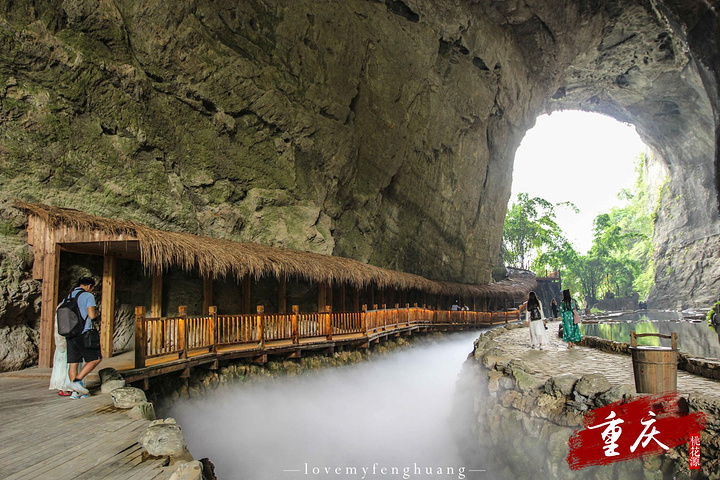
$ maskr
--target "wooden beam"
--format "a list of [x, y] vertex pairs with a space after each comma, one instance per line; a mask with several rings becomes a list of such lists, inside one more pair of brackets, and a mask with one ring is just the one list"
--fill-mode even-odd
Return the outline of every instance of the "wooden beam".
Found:
[[202, 311], [203, 315], [209, 315], [210, 310], [210, 306], [214, 305], [214, 281], [212, 277], [203, 277], [203, 309]]
[[243, 277], [242, 284], [242, 307], [243, 313], [247, 314], [252, 313], [251, 310], [251, 279], [249, 274], [247, 274]]
[[116, 258], [113, 254], [104, 255], [103, 268], [102, 287], [101, 310], [101, 351], [103, 358], [108, 358], [112, 357], [113, 351], [114, 322], [115, 312], [116, 265]]
[[287, 282], [285, 277], [281, 276], [278, 280], [279, 280], [278, 293], [278, 310], [277, 310], [279, 314], [283, 314], [287, 313]]
[[153, 318], [162, 317], [162, 288], [163, 278], [162, 273], [158, 274], [152, 274], [151, 302], [150, 317]]
[[343, 312], [347, 311], [346, 306], [346, 288], [345, 283], [341, 283], [339, 291], [340, 299], [340, 311]]
[[45, 242], [45, 248], [43, 254], [43, 272], [40, 338], [38, 364], [40, 368], [48, 368], [52, 366], [52, 362], [54, 347], [54, 315], [56, 307], [58, 303], [58, 292], [60, 257], [60, 247], [56, 244], [53, 232], [48, 232]]

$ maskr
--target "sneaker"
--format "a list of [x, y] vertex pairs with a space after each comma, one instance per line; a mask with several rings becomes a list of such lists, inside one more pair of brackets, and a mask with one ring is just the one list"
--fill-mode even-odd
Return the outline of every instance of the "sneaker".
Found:
[[89, 390], [83, 386], [81, 381], [76, 380], [71, 382], [70, 383], [71, 388], [76, 392], [82, 395], [89, 395]]
[[90, 396], [87, 394], [80, 394], [77, 392], [73, 392], [70, 396], [71, 399], [77, 399], [86, 398]]

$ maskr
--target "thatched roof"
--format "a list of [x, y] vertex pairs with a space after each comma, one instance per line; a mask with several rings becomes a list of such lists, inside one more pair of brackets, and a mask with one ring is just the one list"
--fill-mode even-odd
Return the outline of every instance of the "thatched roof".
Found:
[[474, 296], [525, 295], [536, 286], [533, 278], [510, 278], [494, 284], [474, 285], [435, 281], [416, 275], [378, 267], [347, 258], [293, 250], [251, 243], [243, 243], [177, 232], [158, 230], [136, 222], [98, 217], [78, 210], [21, 202], [14, 205], [20, 210], [44, 220], [49, 227], [55, 229], [65, 226], [82, 231], [98, 231], [111, 235], [136, 238], [139, 245], [141, 263], [151, 271], [158, 272], [173, 266], [198, 271], [200, 275], [214, 278], [233, 277], [240, 279], [247, 275], [257, 278], [266, 275], [290, 277], [295, 276], [316, 282], [347, 283], [359, 288], [374, 284], [377, 288], [415, 289], [429, 293], [470, 297]]

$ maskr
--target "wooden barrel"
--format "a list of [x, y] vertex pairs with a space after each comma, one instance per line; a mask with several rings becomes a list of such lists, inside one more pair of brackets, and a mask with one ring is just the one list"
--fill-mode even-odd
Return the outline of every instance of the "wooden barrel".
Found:
[[[632, 330], [630, 347], [632, 358], [635, 383], [637, 393], [644, 393], [657, 394], [677, 390], [677, 363], [678, 359], [677, 342], [677, 334], [673, 332], [672, 336], [660, 334], [636, 334]], [[672, 347], [637, 346], [637, 338], [641, 336], [655, 336], [672, 339]]]

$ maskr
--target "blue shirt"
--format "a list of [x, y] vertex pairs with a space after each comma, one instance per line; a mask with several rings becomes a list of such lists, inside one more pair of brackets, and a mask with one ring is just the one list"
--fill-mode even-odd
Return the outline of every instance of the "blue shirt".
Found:
[[96, 307], [95, 296], [91, 293], [86, 291], [80, 287], [76, 287], [73, 291], [73, 298], [78, 294], [77, 300], [78, 308], [82, 316], [85, 321], [85, 326], [82, 333], [91, 329], [92, 327], [92, 320], [88, 316], [88, 307]]

